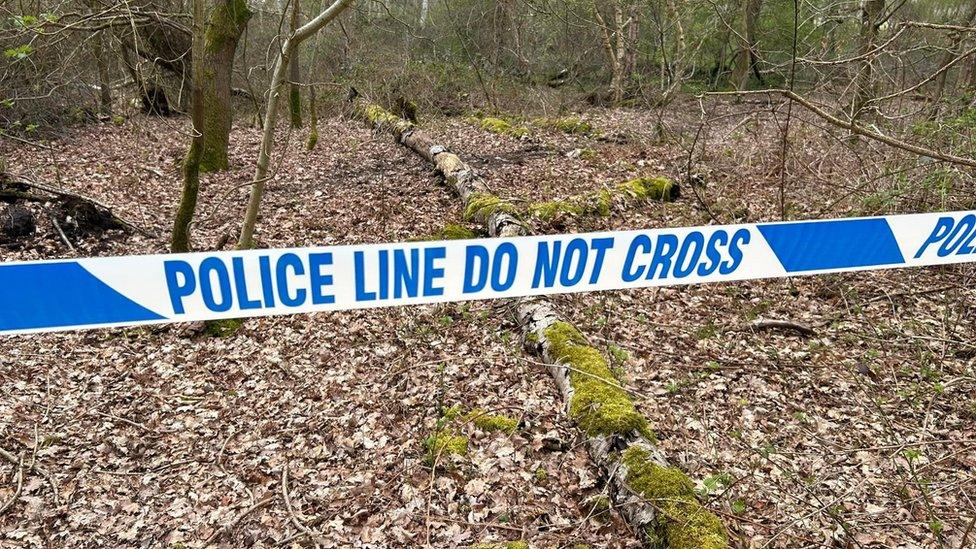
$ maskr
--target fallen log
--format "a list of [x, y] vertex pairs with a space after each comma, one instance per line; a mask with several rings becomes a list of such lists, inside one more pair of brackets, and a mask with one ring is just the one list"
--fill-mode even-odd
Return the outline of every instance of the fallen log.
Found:
[[[630, 396], [615, 378], [601, 352], [588, 344], [582, 333], [569, 323], [561, 320], [550, 302], [544, 299], [523, 299], [514, 301], [514, 309], [522, 330], [525, 349], [542, 357], [561, 394], [568, 413], [585, 434], [587, 451], [606, 479], [611, 501], [646, 546], [657, 547], [718, 549], [729, 547], [725, 526], [716, 515], [701, 505], [695, 494], [693, 481], [677, 468], [671, 467], [656, 444], [646, 418], [639, 412]], [[480, 195], [490, 195], [482, 179], [456, 156], [424, 135], [411, 123], [368, 101], [353, 90], [349, 98], [353, 105], [353, 115], [379, 130], [389, 132], [400, 142], [433, 164], [456, 189], [467, 211]], [[529, 234], [530, 230], [509, 212], [495, 208], [481, 219], [492, 236], [517, 236]]]
[[527, 234], [529, 230], [515, 214], [517, 207], [492, 193], [483, 177], [473, 168], [443, 146], [436, 143], [416, 128], [414, 124], [391, 113], [362, 96], [353, 88], [348, 95], [352, 116], [367, 123], [377, 130], [392, 134], [396, 140], [435, 166], [445, 181], [458, 195], [463, 203], [465, 220], [485, 224], [489, 235], [506, 237]]

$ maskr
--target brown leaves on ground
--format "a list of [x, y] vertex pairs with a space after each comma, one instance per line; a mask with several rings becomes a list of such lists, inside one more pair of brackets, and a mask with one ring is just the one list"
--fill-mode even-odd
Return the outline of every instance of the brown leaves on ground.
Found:
[[[637, 541], [613, 515], [589, 516], [583, 502], [602, 489], [544, 369], [521, 352], [505, 312], [492, 302], [253, 319], [235, 336], [214, 340], [182, 325], [0, 339], [0, 447], [49, 471], [57, 481], [60, 506], [44, 476], [28, 471], [17, 503], [0, 518], [0, 545], [200, 545], [215, 533], [226, 546], [308, 542], [299, 524], [332, 546], [464, 546], [475, 542], [526, 539], [534, 546], [632, 547]], [[699, 491], [744, 545], [960, 546], [974, 516], [976, 304], [973, 266], [893, 271], [566, 296], [555, 302], [619, 367], [670, 457], [699, 481]], [[276, 247], [408, 240], [429, 235], [460, 219], [460, 205], [415, 156], [350, 121], [320, 120], [320, 145], [311, 153], [300, 151], [304, 135], [283, 136], [276, 178], [270, 183], [256, 237], [262, 245]], [[586, 116], [607, 138], [536, 132], [523, 140], [490, 134], [459, 120], [434, 121], [430, 132], [485, 173], [498, 195], [526, 202], [572, 196], [639, 175], [663, 173], [683, 182], [698, 116], [665, 116], [668, 139], [658, 138], [656, 112], [594, 111]], [[11, 169], [97, 197], [134, 222], [165, 236], [178, 199], [178, 164], [187, 141], [185, 121], [136, 118], [119, 127], [105, 125], [74, 130], [56, 143], [50, 157], [4, 143]], [[601, 218], [569, 218], [565, 231], [610, 230], [780, 219], [779, 133], [773, 115], [748, 103], [716, 106], [691, 164], [707, 183], [675, 203], [650, 203]], [[790, 219], [953, 207], [969, 179], [939, 199], [923, 189], [885, 195], [883, 172], [898, 159], [868, 143], [855, 150], [814, 127], [795, 123], [784, 197]], [[206, 176], [193, 237], [198, 250], [235, 236], [246, 200], [258, 130], [235, 128], [231, 172]], [[111, 233], [77, 241], [78, 256], [164, 252], [165, 242]], [[15, 248], [0, 248], [3, 261], [71, 256], [41, 216], [38, 235]], [[515, 434], [483, 432], [464, 419], [444, 416], [453, 405], [522, 419]], [[430, 465], [424, 440], [441, 431], [468, 438], [468, 452]], [[792, 320], [815, 328], [816, 335], [743, 329], [757, 318]], [[13, 496], [17, 465], [0, 460], [0, 503]], [[281, 479], [287, 464], [291, 514], [283, 503]]]

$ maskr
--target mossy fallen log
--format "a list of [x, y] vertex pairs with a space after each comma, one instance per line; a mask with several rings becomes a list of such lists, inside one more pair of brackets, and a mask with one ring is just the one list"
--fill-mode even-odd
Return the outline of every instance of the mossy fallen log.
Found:
[[445, 181], [460, 197], [464, 206], [464, 220], [486, 225], [489, 236], [516, 236], [528, 233], [524, 224], [515, 214], [517, 207], [492, 193], [482, 176], [444, 146], [436, 143], [410, 122], [393, 114], [359, 94], [354, 88], [349, 95], [352, 116], [365, 122], [377, 130], [389, 133], [400, 143], [434, 165]]
[[679, 184], [665, 177], [641, 177], [619, 183], [613, 186], [594, 192], [579, 195], [560, 200], [533, 203], [528, 206], [528, 212], [543, 221], [548, 222], [562, 216], [577, 216], [586, 215], [609, 216], [615, 203], [622, 205], [652, 201], [673, 201], [680, 197], [680, 189]]
[[640, 535], [645, 545], [654, 547], [718, 549], [729, 546], [726, 531], [720, 519], [700, 504], [695, 495], [693, 482], [681, 471], [669, 465], [664, 455], [655, 445], [653, 433], [628, 394], [619, 384], [599, 350], [589, 345], [578, 329], [560, 319], [547, 300], [522, 300], [516, 307], [526, 349], [542, 356], [567, 406], [570, 417], [574, 419], [587, 436], [587, 449], [593, 461], [603, 470], [615, 508]]
[[[605, 477], [614, 506], [648, 547], [719, 549], [729, 547], [725, 527], [717, 516], [702, 506], [695, 496], [693, 482], [678, 469], [671, 467], [654, 442], [654, 437], [645, 417], [639, 412], [630, 396], [616, 379], [601, 352], [588, 344], [584, 336], [572, 325], [560, 320], [552, 305], [545, 299], [522, 299], [513, 303], [527, 350], [542, 357], [562, 396], [569, 415], [585, 433], [588, 452]], [[491, 193], [483, 179], [457, 157], [419, 132], [413, 124], [392, 114], [355, 93], [350, 93], [353, 114], [378, 129], [392, 133], [397, 140], [433, 164], [461, 197], [466, 220], [484, 223], [491, 236], [516, 236], [530, 234], [529, 229], [514, 215], [515, 207]], [[460, 440], [427, 440], [427, 450], [461, 450]], [[626, 191], [645, 198], [655, 192], [642, 185], [627, 185]], [[663, 196], [672, 192], [669, 186]]]

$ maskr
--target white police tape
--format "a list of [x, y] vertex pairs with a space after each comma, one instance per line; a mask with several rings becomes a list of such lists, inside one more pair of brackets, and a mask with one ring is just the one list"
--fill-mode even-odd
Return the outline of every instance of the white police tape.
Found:
[[875, 269], [976, 262], [976, 211], [830, 220], [695, 227], [513, 238], [341, 246], [309, 248], [94, 258], [54, 261], [0, 263], [0, 334], [8, 334], [355, 309], [752, 279]]

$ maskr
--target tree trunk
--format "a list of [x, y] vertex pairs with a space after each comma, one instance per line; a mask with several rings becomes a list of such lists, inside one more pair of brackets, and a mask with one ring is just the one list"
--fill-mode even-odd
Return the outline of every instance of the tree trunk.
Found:
[[[298, 128], [302, 127], [301, 93], [300, 88], [300, 66], [298, 58], [298, 47], [296, 43], [292, 56], [291, 63], [289, 69], [290, 90], [289, 99], [290, 123], [292, 128]], [[292, 33], [299, 27], [300, 9], [300, 0], [290, 0], [293, 2], [290, 25]]]
[[[599, 350], [589, 345], [575, 327], [560, 320], [550, 302], [544, 299], [512, 300], [526, 349], [542, 356], [564, 402], [567, 413], [584, 432], [589, 455], [608, 481], [613, 505], [646, 545], [711, 549], [728, 548], [727, 534], [721, 521], [698, 502], [694, 492], [694, 483], [680, 471], [669, 466], [663, 453], [656, 446], [646, 421], [613, 374]], [[409, 123], [352, 92], [352, 114], [378, 129], [390, 133], [401, 143], [435, 166], [461, 198], [466, 212], [490, 193], [483, 179], [459, 158], [425, 136]], [[492, 236], [520, 236], [529, 234], [528, 228], [500, 207], [501, 201], [490, 214], [479, 218]]]
[[429, 0], [421, 0], [420, 12], [419, 17], [419, 25], [422, 29], [426, 27], [429, 11]]
[[194, 75], [200, 74], [202, 83], [207, 115], [204, 120], [203, 131], [203, 150], [200, 169], [207, 172], [225, 170], [229, 167], [228, 155], [229, 139], [233, 119], [232, 102], [232, 77], [234, 61], [239, 40], [252, 14], [245, 0], [216, 0], [216, 4], [210, 14], [207, 23], [202, 67], [199, 73], [194, 69]]
[[[941, 74], [940, 72], [936, 79], [936, 88], [934, 96], [935, 101], [940, 100], [944, 94], [949, 70], [943, 70], [952, 63], [959, 54], [959, 47], [965, 35], [961, 32], [957, 32], [952, 35], [949, 46], [943, 55], [940, 65]], [[976, 0], [973, 0], [969, 11], [964, 22], [962, 22], [962, 26], [971, 26], [976, 18]]]
[[263, 134], [250, 196], [238, 243], [239, 249], [249, 249], [254, 247], [254, 233], [261, 202], [267, 182], [271, 151], [274, 145], [275, 129], [278, 113], [279, 100], [285, 84], [288, 67], [295, 50], [299, 44], [317, 32], [341, 13], [351, 4], [354, 0], [337, 0], [312, 20], [295, 31], [284, 43], [276, 61], [268, 97], [263, 126]]
[[857, 121], [868, 102], [874, 96], [873, 71], [874, 56], [866, 55], [874, 49], [877, 41], [880, 20], [884, 12], [885, 6], [885, 0], [862, 0], [862, 11], [861, 26], [859, 38], [859, 51], [861, 55], [865, 55], [854, 81], [854, 96], [851, 112], [851, 122]]
[[613, 11], [615, 27], [611, 29], [600, 11], [600, 7], [596, 0], [592, 0], [593, 13], [602, 32], [603, 46], [610, 64], [611, 76], [610, 90], [611, 100], [615, 105], [623, 100], [623, 86], [624, 74], [622, 61], [624, 52], [619, 50], [622, 30], [620, 27], [623, 21], [623, 15], [619, 0], [613, 0], [610, 4]]
[[[202, 132], [204, 123], [205, 103], [202, 78], [192, 78], [192, 113], [193, 137], [183, 167], [183, 190], [180, 204], [175, 219], [171, 242], [171, 252], [176, 253], [191, 251], [190, 236], [190, 229], [198, 199], [200, 165], [203, 154], [204, 141]], [[203, 68], [203, 52], [206, 40], [204, 23], [205, 11], [205, 0], [193, 0], [193, 32], [192, 43], [193, 53], [192, 58], [194, 74], [201, 75]]]
[[314, 86], [310, 84], [308, 88], [308, 92], [310, 127], [309, 136], [306, 145], [307, 150], [313, 150], [317, 143], [319, 135], [318, 134], [318, 123], [316, 99], [315, 90]]
[[762, 0], [742, 0], [742, 19], [743, 23], [742, 30], [741, 46], [733, 73], [733, 85], [739, 90], [747, 89], [750, 70], [754, 73], [760, 83], [763, 83], [763, 78], [758, 65], [757, 38], [758, 23], [762, 6]]
[[106, 59], [104, 37], [105, 31], [97, 31], [92, 38], [92, 46], [99, 82], [99, 106], [101, 114], [110, 116], [113, 110], [111, 88], [111, 82], [108, 65]]

